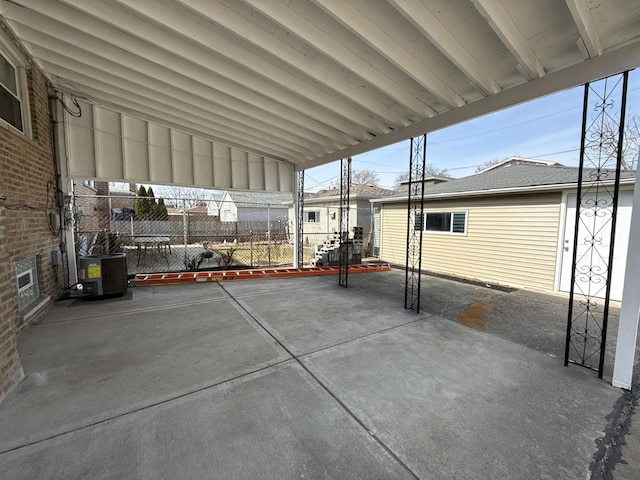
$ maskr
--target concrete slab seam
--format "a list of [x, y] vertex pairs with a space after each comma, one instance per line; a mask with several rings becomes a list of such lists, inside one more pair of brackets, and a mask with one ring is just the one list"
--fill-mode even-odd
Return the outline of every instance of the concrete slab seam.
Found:
[[389, 332], [399, 328], [408, 326], [435, 316], [433, 313], [422, 313], [416, 316], [414, 319], [402, 324], [392, 326], [347, 340], [325, 347], [307, 352], [295, 352], [295, 347], [288, 342], [285, 338], [278, 333], [276, 329], [269, 324], [270, 323], [242, 300], [236, 299], [236, 301], [241, 308], [266, 330], [269, 331], [269, 335], [272, 336], [294, 355], [299, 357], [312, 355], [318, 353], [344, 345], [349, 345], [355, 342]]
[[291, 347], [283, 345], [283, 340], [277, 338], [257, 320], [252, 312], [242, 303], [231, 296], [228, 300], [235, 310], [236, 309], [247, 323], [268, 343], [273, 346], [279, 355], [284, 355], [293, 358], [294, 356], [291, 352]]
[[[277, 292], [280, 293], [290, 291], [297, 291], [312, 290], [317, 291], [318, 289], [317, 285], [309, 285], [311, 286], [306, 286], [286, 288], [278, 289]], [[234, 298], [239, 298], [252, 297], [270, 294], [272, 292], [266, 291], [261, 292], [239, 293], [234, 294]], [[251, 280], [243, 282], [245, 285], [252, 281]], [[229, 292], [224, 292], [228, 294], [229, 296]]]
[[[396, 296], [386, 295], [378, 293], [377, 296], [389, 300], [398, 305], [402, 306], [404, 301], [402, 297], [400, 299]], [[353, 286], [349, 286], [349, 289], [357, 290], [361, 292], [367, 292], [367, 288], [361, 288], [355, 285], [351, 285]], [[401, 286], [404, 290], [404, 285], [399, 285], [399, 287]]]
[[[301, 366], [304, 371], [356, 422], [362, 428], [374, 439], [376, 443], [410, 475], [416, 480], [420, 480], [419, 476], [388, 446], [371, 430], [367, 426], [340, 398], [325, 385], [315, 373], [308, 368], [302, 360], [295, 355], [292, 351], [287, 349], [284, 344], [281, 344], [282, 348], [286, 349], [296, 363]], [[280, 343], [271, 331], [270, 331], [256, 319], [254, 319], [272, 338]], [[238, 300], [234, 298], [238, 305], [244, 308]], [[247, 314], [252, 315], [248, 310]], [[220, 286], [224, 289], [224, 286]]]
[[169, 305], [165, 305], [128, 310], [120, 313], [107, 313], [92, 315], [74, 319], [34, 323], [32, 327], [46, 327], [52, 325], [62, 325], [101, 319], [101, 318], [110, 317], [121, 315], [125, 315], [129, 316], [133, 319], [136, 318], [132, 315], [139, 313], [145, 313], [176, 308], [181, 308], [189, 306], [220, 302], [221, 301], [227, 301], [229, 297], [224, 297], [220, 298], [177, 303]]
[[623, 456], [623, 448], [626, 444], [625, 437], [630, 431], [635, 410], [640, 402], [640, 363], [637, 363], [634, 368], [635, 372], [633, 379], [632, 390], [624, 390], [611, 412], [607, 417], [608, 423], [604, 430], [604, 435], [595, 441], [597, 449], [589, 469], [591, 473], [591, 480], [613, 480], [616, 464], [625, 463]]
[[420, 478], [392, 448], [385, 443], [375, 430], [369, 428], [361, 418], [324, 383], [320, 379], [315, 373], [306, 366], [302, 361], [297, 358], [294, 359], [300, 364], [310, 377], [320, 385], [348, 415], [352, 417], [382, 448], [416, 480], [420, 480]]
[[411, 450], [404, 447], [401, 441], [397, 439], [394, 434], [380, 426], [376, 426], [376, 422], [371, 418], [364, 408], [360, 407], [356, 401], [344, 390], [336, 385], [327, 377], [320, 372], [313, 363], [309, 357], [301, 359], [307, 369], [313, 372], [311, 376], [317, 379], [339, 398], [343, 398], [351, 400], [351, 405], [347, 405], [347, 400], [339, 402], [345, 406], [343, 406], [360, 420], [363, 427], [369, 434], [375, 438], [379, 438], [400, 460], [404, 464], [408, 466], [411, 462]]
[[292, 358], [279, 359], [273, 362], [266, 362], [262, 364], [257, 368], [253, 368], [240, 374], [236, 374], [232, 376], [225, 377], [220, 380], [213, 383], [202, 384], [196, 387], [183, 390], [176, 394], [176, 393], [160, 397], [151, 402], [142, 402], [119, 411], [106, 412], [105, 416], [98, 416], [98, 418], [92, 421], [73, 424], [60, 427], [56, 429], [49, 430], [44, 436], [21, 442], [8, 443], [0, 452], [0, 456], [12, 452], [84, 430], [99, 425], [162, 405], [168, 404], [175, 401], [188, 397], [190, 395], [214, 388], [265, 372], [266, 371], [280, 366], [292, 361], [293, 357]]
[[274, 340], [290, 355], [294, 358], [296, 357], [295, 351], [295, 347], [285, 340], [286, 339], [278, 333], [276, 329], [271, 326], [267, 321], [243, 301], [236, 298], [233, 298], [236, 308], [241, 312], [243, 316], [247, 316], [251, 319], [250, 322], [258, 330], [262, 330], [262, 333]]
[[299, 357], [311, 357], [320, 354], [329, 352], [335, 349], [347, 348], [353, 344], [368, 339], [388, 333], [395, 330], [409, 327], [421, 321], [427, 320], [436, 314], [430, 314], [424, 315], [420, 314], [420, 317], [402, 324], [396, 325], [379, 330], [375, 332], [364, 335], [315, 350], [309, 352], [301, 353]]

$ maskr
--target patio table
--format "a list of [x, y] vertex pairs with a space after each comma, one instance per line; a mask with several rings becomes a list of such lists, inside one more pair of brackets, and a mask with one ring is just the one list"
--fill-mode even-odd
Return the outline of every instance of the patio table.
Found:
[[141, 256], [146, 257], [147, 248], [151, 247], [152, 251], [159, 252], [168, 262], [167, 249], [170, 254], [171, 252], [170, 238], [163, 236], [144, 236], [140, 237], [134, 237], [133, 240], [136, 246], [137, 254], [137, 262], [136, 266], [139, 266]]

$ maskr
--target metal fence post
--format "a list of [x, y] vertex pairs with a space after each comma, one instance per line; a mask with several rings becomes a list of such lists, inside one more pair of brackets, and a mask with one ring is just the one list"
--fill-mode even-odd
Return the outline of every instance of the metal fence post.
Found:
[[271, 264], [271, 234], [270, 205], [267, 205], [267, 249], [268, 265], [270, 268]]
[[188, 265], [188, 250], [187, 246], [188, 242], [188, 228], [187, 224], [186, 205], [186, 200], [182, 199], [183, 221], [183, 233], [184, 255], [184, 265], [186, 269]]
[[294, 230], [294, 237], [293, 241], [294, 249], [294, 266], [298, 268], [302, 268], [304, 261], [304, 233], [303, 229], [304, 223], [304, 185], [305, 171], [296, 171], [297, 181], [295, 187], [293, 202], [294, 208], [294, 220], [293, 224]]
[[112, 253], [111, 249], [114, 245], [111, 244], [111, 235], [113, 234], [112, 221], [112, 200], [110, 195], [108, 198], [108, 227], [105, 231], [105, 249], [107, 253]]

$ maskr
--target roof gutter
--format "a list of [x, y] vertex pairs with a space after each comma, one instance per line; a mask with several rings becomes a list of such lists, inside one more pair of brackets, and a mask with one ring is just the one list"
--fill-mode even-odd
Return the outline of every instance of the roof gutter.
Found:
[[[318, 204], [335, 202], [341, 200], [341, 196], [328, 196], [326, 197], [314, 197], [310, 198], [304, 197], [304, 205], [314, 204]], [[373, 196], [358, 194], [350, 195], [350, 200], [368, 200], [373, 201], [385, 198], [387, 197]], [[290, 205], [293, 203], [289, 200], [286, 204]]]
[[[497, 195], [512, 194], [532, 192], [546, 192], [555, 191], [572, 190], [577, 188], [577, 183], [567, 183], [563, 184], [558, 184], [535, 186], [530, 186], [503, 188], [484, 190], [471, 191], [453, 192], [434, 194], [425, 194], [423, 198], [431, 200], [454, 198], [471, 197]], [[408, 196], [400, 197], [388, 197], [370, 200], [371, 203], [396, 203], [408, 201]], [[620, 180], [620, 186], [634, 185], [635, 179], [629, 178]], [[611, 180], [610, 182], [601, 182], [605, 185], [615, 185]]]

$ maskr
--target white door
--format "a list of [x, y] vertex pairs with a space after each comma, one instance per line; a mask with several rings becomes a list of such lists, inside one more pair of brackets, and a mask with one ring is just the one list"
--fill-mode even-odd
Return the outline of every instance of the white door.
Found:
[[[629, 191], [621, 191], [619, 195], [619, 202], [617, 216], [612, 275], [610, 280], [611, 288], [610, 298], [617, 301], [621, 301], [624, 279], [624, 274], [628, 245], [633, 193]], [[596, 232], [594, 236], [598, 239], [599, 245], [596, 251], [590, 252], [584, 241], [578, 241], [577, 259], [587, 254], [589, 258], [578, 264], [591, 265], [594, 273], [598, 273], [605, 270], [607, 264], [611, 229], [610, 214], [605, 217], [595, 217], [595, 223], [592, 216], [587, 220], [589, 229], [581, 225], [578, 235], [578, 239], [584, 239], [592, 231]], [[572, 268], [573, 239], [575, 226], [576, 210], [576, 194], [568, 194], [565, 229], [564, 233], [560, 285], [560, 291], [570, 292]], [[606, 293], [604, 283], [589, 282], [586, 275], [576, 275], [576, 292], [584, 292], [596, 297], [604, 298]]]

